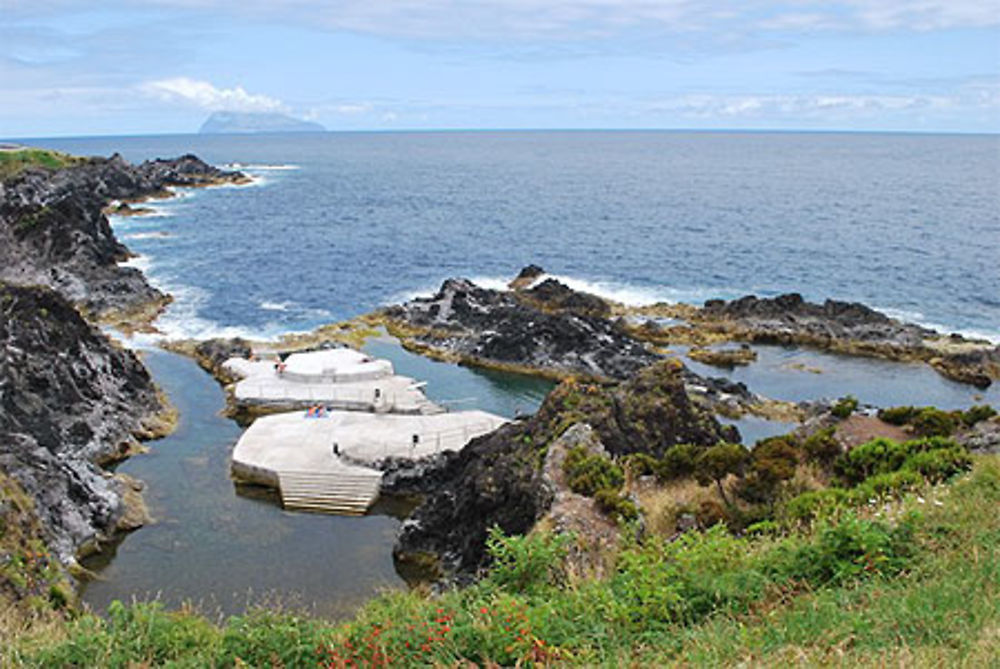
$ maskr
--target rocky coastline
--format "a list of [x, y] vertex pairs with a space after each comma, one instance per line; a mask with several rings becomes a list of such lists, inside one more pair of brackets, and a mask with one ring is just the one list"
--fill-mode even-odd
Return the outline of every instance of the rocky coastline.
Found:
[[[57, 576], [78, 570], [78, 559], [149, 521], [139, 482], [104, 468], [142, 449], [141, 442], [172, 432], [177, 415], [136, 354], [112, 341], [98, 326], [111, 324], [123, 330], [147, 328], [171, 298], [150, 285], [140, 270], [118, 265], [132, 254], [114, 235], [105, 212], [112, 203], [173, 196], [171, 189], [248, 182], [244, 174], [219, 170], [190, 155], [132, 165], [116, 154], [109, 158], [61, 157], [63, 166], [55, 168], [29, 164], [0, 182], [0, 477], [5, 490], [0, 516], [17, 520], [24, 533], [23, 546], [44, 546]], [[38, 594], [17, 587], [9, 593], [15, 600]]]
[[132, 166], [117, 153], [109, 158], [80, 159], [61, 169], [30, 167], [0, 184], [0, 280], [15, 284], [47, 286], [64, 296], [92, 320], [125, 328], [147, 328], [172, 298], [151, 286], [140, 270], [118, 264], [132, 256], [129, 250], [116, 239], [104, 211], [114, 202], [138, 202], [152, 198], [173, 197], [172, 188], [246, 183], [248, 179], [243, 173], [222, 171], [189, 154], [173, 160], [153, 160]]
[[[770, 299], [749, 295], [732, 301], [708, 300], [701, 308], [688, 305], [657, 305], [633, 311], [641, 317], [640, 323], [629, 326], [629, 332], [638, 339], [665, 346], [680, 344], [700, 347], [729, 343], [747, 343], [798, 345], [836, 353], [906, 362], [925, 362], [947, 378], [985, 388], [1000, 377], [1000, 347], [987, 341], [970, 339], [958, 334], [944, 334], [916, 324], [901, 322], [863, 304], [829, 299], [821, 304], [807, 302], [799, 293], [787, 293]], [[652, 317], [665, 317], [682, 322], [661, 326]]]

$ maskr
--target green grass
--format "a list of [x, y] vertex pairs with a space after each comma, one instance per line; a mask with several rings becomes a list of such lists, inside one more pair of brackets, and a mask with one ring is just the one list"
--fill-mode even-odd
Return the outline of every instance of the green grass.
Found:
[[66, 623], [58, 634], [19, 640], [4, 659], [13, 666], [317, 666], [427, 666], [454, 666], [463, 660], [483, 664], [688, 665], [815, 665], [996, 666], [1000, 653], [1000, 513], [986, 512], [1000, 508], [1000, 457], [977, 457], [973, 470], [948, 483], [926, 487], [899, 500], [852, 508], [840, 507], [805, 530], [737, 538], [720, 527], [671, 542], [657, 537], [626, 541], [618, 553], [615, 572], [603, 580], [573, 578], [563, 559], [572, 543], [540, 533], [522, 537], [491, 536], [490, 545], [499, 565], [490, 575], [470, 587], [431, 598], [419, 592], [396, 592], [373, 599], [351, 620], [340, 625], [290, 613], [258, 611], [216, 625], [189, 612], [167, 612], [156, 604], [114, 605], [106, 619], [84, 614]]
[[0, 182], [17, 175], [26, 168], [35, 166], [51, 169], [56, 169], [68, 166], [79, 162], [84, 159], [55, 151], [43, 149], [27, 148], [9, 151], [0, 151]]

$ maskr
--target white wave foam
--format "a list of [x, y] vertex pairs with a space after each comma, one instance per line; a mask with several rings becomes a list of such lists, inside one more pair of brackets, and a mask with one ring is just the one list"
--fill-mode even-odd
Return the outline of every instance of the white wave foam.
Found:
[[136, 255], [118, 263], [119, 267], [131, 267], [139, 270], [146, 274], [152, 266], [152, 261], [150, 257], [145, 255]]
[[291, 171], [301, 169], [299, 165], [291, 164], [270, 164], [248, 163], [247, 164], [236, 162], [222, 165], [223, 169], [246, 171]]
[[[585, 279], [559, 274], [543, 274], [529, 285], [533, 287], [550, 278], [557, 280], [574, 290], [588, 293], [629, 306], [646, 306], [659, 303], [700, 303], [707, 299], [742, 294], [735, 290], [726, 288], [696, 288], [680, 289], [668, 287], [647, 287], [611, 281]], [[398, 293], [388, 300], [386, 304], [395, 304], [435, 294], [442, 282], [438, 282], [432, 286]], [[507, 291], [510, 278], [489, 276], [476, 276], [468, 279], [480, 287], [501, 291]]]
[[288, 302], [271, 302], [266, 300], [259, 303], [259, 307], [264, 310], [273, 311], [288, 311], [288, 310], [292, 303]]
[[153, 231], [139, 232], [123, 235], [122, 238], [126, 240], [160, 239], [163, 239], [171, 237], [170, 232], [155, 230]]
[[874, 308], [890, 317], [904, 322], [911, 323], [945, 334], [958, 334], [969, 339], [985, 340], [993, 344], [1000, 344], [1000, 332], [994, 331], [988, 331], [972, 328], [958, 328], [928, 320], [922, 312], [892, 308], [886, 308], [875, 306]]

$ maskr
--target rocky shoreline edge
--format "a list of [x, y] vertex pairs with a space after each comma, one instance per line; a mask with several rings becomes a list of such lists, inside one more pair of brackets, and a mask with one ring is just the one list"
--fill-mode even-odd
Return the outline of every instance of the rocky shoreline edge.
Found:
[[[901, 323], [857, 303], [808, 304], [795, 294], [764, 300], [750, 296], [730, 303], [709, 302], [703, 309], [679, 304], [635, 309], [574, 290], [546, 276], [539, 267], [527, 267], [505, 291], [486, 289], [464, 279], [447, 279], [436, 294], [275, 342], [255, 342], [242, 339], [170, 342], [165, 347], [193, 358], [227, 389], [229, 414], [246, 423], [258, 415], [288, 408], [241, 405], [232, 394], [233, 380], [221, 364], [228, 358], [266, 350], [269, 356], [341, 345], [361, 346], [365, 338], [385, 331], [412, 352], [457, 364], [546, 377], [560, 382], [536, 414], [472, 441], [459, 453], [446, 452], [419, 462], [386, 461], [383, 493], [420, 500], [402, 529], [393, 553], [400, 571], [427, 579], [464, 582], [486, 565], [485, 538], [493, 524], [510, 533], [525, 533], [539, 523], [567, 523], [586, 534], [578, 513], [566, 515], [559, 509], [584, 507], [605, 544], [613, 533], [590, 501], [582, 502], [560, 482], [551, 458], [585, 442], [592, 451], [618, 457], [637, 452], [659, 458], [668, 447], [683, 443], [706, 448], [720, 441], [740, 441], [735, 429], [720, 424], [715, 416], [737, 417], [749, 414], [803, 425], [803, 438], [830, 425], [837, 407], [833, 402], [792, 403], [770, 400], [724, 378], [706, 378], [687, 368], [665, 345], [690, 344], [696, 337], [703, 351], [719, 354], [716, 365], [752, 364], [755, 354], [745, 341], [793, 343], [815, 349], [909, 362], [924, 361], [919, 352], [939, 339], [983, 355], [970, 360], [989, 376], [996, 351], [989, 343], [943, 336], [916, 325]], [[663, 329], [653, 319], [669, 309], [671, 325]], [[992, 444], [997, 430], [991, 427], [985, 436], [967, 437]], [[878, 421], [864, 429], [890, 430]]]
[[248, 183], [247, 175], [220, 170], [191, 155], [132, 165], [116, 154], [108, 158], [77, 158], [49, 152], [49, 162], [61, 162], [61, 168], [29, 164], [0, 183], [0, 409], [0, 483], [6, 493], [0, 503], [0, 526], [5, 527], [0, 563], [29, 561], [45, 576], [23, 582], [1, 579], [0, 594], [17, 603], [39, 598], [72, 599], [73, 577], [86, 576], [78, 560], [151, 520], [142, 497], [143, 484], [125, 475], [110, 473], [108, 466], [144, 449], [140, 442], [168, 435], [176, 425], [177, 413], [136, 354], [110, 339], [100, 328], [112, 326], [122, 331], [147, 330], [172, 298], [150, 285], [140, 270], [119, 264], [132, 254], [114, 235], [106, 214], [111, 201], [140, 201], [174, 196], [172, 189]]

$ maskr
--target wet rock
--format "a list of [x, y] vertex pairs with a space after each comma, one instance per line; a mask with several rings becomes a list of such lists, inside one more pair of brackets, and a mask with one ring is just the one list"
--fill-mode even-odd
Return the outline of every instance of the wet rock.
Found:
[[517, 290], [529, 287], [540, 277], [545, 274], [544, 269], [537, 265], [533, 264], [529, 265], [521, 269], [517, 276], [507, 285], [513, 290]]
[[693, 360], [714, 366], [728, 368], [749, 365], [757, 359], [757, 353], [746, 344], [737, 348], [702, 348], [698, 347], [690, 349], [687, 355]]
[[[984, 388], [1000, 377], [1000, 347], [985, 341], [968, 339], [958, 334], [944, 335], [926, 327], [897, 320], [860, 303], [828, 300], [821, 304], [807, 302], [797, 292], [770, 298], [761, 298], [751, 295], [732, 301], [708, 300], [702, 309], [687, 316], [688, 325], [674, 329], [677, 340], [701, 344], [714, 341], [744, 341], [811, 346], [840, 353], [883, 358], [901, 361], [924, 361], [949, 378]], [[670, 342], [670, 332], [657, 332], [657, 341]]]

